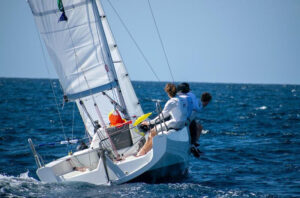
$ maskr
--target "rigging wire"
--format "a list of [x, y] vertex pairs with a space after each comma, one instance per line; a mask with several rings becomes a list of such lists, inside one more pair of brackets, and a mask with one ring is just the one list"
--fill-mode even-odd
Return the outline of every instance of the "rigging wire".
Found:
[[158, 76], [154, 70], [148, 59], [147, 59], [145, 55], [136, 41], [126, 25], [117, 11], [110, 1], [111, 0], [107, 0], [107, 1], [117, 16], [119, 20], [123, 26], [133, 42], [145, 61], [148, 66], [158, 81], [160, 82], [160, 80]]
[[[67, 137], [65, 133], [64, 128], [63, 122], [61, 116], [60, 109], [59, 111], [59, 106], [58, 104], [56, 95], [54, 89], [52, 81], [52, 79], [49, 79], [51, 85], [52, 93], [53, 93], [56, 106], [58, 112], [59, 118], [61, 125], [62, 130], [65, 140], [67, 140]], [[50, 77], [50, 72], [48, 66], [48, 64], [46, 60], [46, 57], [40, 36], [37, 31], [37, 34], [39, 39], [40, 45], [42, 49], [43, 58], [44, 64], [46, 67], [47, 72]]]
[[[118, 156], [118, 153], [106, 129], [106, 125], [99, 108], [97, 103], [95, 99], [94, 93], [93, 93], [91, 88], [90, 87], [86, 77], [85, 72], [86, 71], [82, 70], [83, 75], [86, 84], [90, 93], [91, 98], [94, 104], [94, 107], [99, 118], [100, 122], [110, 141], [113, 152]], [[105, 67], [108, 65], [106, 62], [104, 50], [100, 47], [101, 56], [102, 56]], [[97, 33], [98, 41], [100, 44], [103, 38], [100, 36], [99, 35], [99, 24], [98, 23]], [[107, 74], [110, 81], [111, 79], [111, 77], [107, 70]], [[94, 4], [93, 9], [97, 9], [95, 2], [93, 2]], [[95, 14], [95, 10], [93, 11], [95, 19], [97, 19], [96, 15]], [[96, 131], [100, 140], [101, 140], [99, 133]], [[99, 19], [99, 23], [101, 23], [101, 18], [100, 18]], [[115, 96], [114, 94], [114, 90], [112, 90], [113, 95]], [[93, 42], [94, 46], [96, 46], [94, 42], [94, 39]], [[105, 34], [104, 31], [103, 33]], [[109, 53], [108, 51], [107, 53]], [[100, 14], [99, 16], [100, 17]], [[99, 60], [98, 61], [99, 63]]]
[[161, 35], [159, 31], [158, 27], [153, 11], [150, 1], [151, 0], [147, 0], [150, 10], [152, 16], [156, 29], [160, 42], [161, 46], [163, 50], [164, 54], [168, 67], [173, 83], [174, 83], [174, 78], [171, 68], [168, 57], [167, 56], [165, 48], [162, 40]]
[[[118, 153], [116, 148], [112, 141], [110, 136], [106, 129], [107, 128], [105, 124], [105, 121], [104, 121], [101, 113], [96, 102], [94, 95], [92, 93], [91, 97], [94, 103], [95, 109], [97, 114], [99, 118], [103, 128], [104, 128], [104, 132], [105, 131], [111, 145], [111, 147], [116, 156], [118, 156]], [[90, 88], [86, 77], [84, 72], [83, 70], [84, 78], [85, 80], [89, 90], [90, 90], [90, 93], [91, 91], [91, 89]], [[100, 134], [96, 131], [96, 132], [98, 135]], [[99, 138], [101, 141], [100, 135]]]

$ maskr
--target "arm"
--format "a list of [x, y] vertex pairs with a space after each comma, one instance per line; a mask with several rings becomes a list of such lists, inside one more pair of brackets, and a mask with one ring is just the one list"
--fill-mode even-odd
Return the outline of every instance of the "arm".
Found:
[[202, 102], [199, 103], [197, 99], [195, 101], [194, 110], [199, 113], [199, 111], [200, 113], [203, 108], [202, 103]]
[[200, 105], [198, 100], [197, 98], [193, 93], [189, 92], [188, 96], [191, 97], [193, 105], [193, 111], [194, 111], [199, 113], [202, 109], [202, 104], [200, 100]]
[[175, 106], [176, 108], [177, 103], [176, 100], [175, 100], [171, 98], [171, 99], [168, 100], [164, 107], [164, 108], [160, 114], [155, 118], [150, 121], [150, 124], [155, 124], [155, 121], [159, 120], [161, 118], [168, 118], [170, 116], [170, 112]]

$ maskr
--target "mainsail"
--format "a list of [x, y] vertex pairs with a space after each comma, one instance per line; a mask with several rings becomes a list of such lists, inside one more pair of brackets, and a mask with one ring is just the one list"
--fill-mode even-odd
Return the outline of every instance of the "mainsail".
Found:
[[64, 92], [66, 101], [74, 101], [77, 105], [87, 130], [91, 136], [94, 135], [95, 121], [99, 122], [101, 126], [108, 124], [108, 114], [114, 109], [118, 109], [126, 119], [132, 119], [143, 114], [141, 107], [136, 96], [127, 72], [110, 29], [101, 5], [99, 1], [93, 0], [28, 0], [31, 9], [35, 19], [36, 24], [45, 43], [49, 55], [54, 65]]

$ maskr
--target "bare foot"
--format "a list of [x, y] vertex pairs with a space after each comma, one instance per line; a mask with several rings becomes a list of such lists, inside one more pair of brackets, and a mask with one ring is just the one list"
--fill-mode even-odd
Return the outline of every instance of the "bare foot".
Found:
[[137, 154], [136, 156], [139, 157], [145, 155], [146, 153], [144, 149], [141, 149]]
[[77, 171], [84, 172], [88, 170], [88, 168], [86, 167], [75, 167], [76, 172]]

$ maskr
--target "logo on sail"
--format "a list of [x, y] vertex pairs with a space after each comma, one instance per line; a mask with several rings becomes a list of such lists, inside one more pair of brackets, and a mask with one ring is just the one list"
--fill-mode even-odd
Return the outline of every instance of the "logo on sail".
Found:
[[61, 13], [62, 11], [62, 13], [58, 21], [58, 22], [63, 21], [67, 21], [68, 19], [65, 13], [65, 10], [63, 5], [62, 0], [57, 0], [58, 9], [59, 9]]

